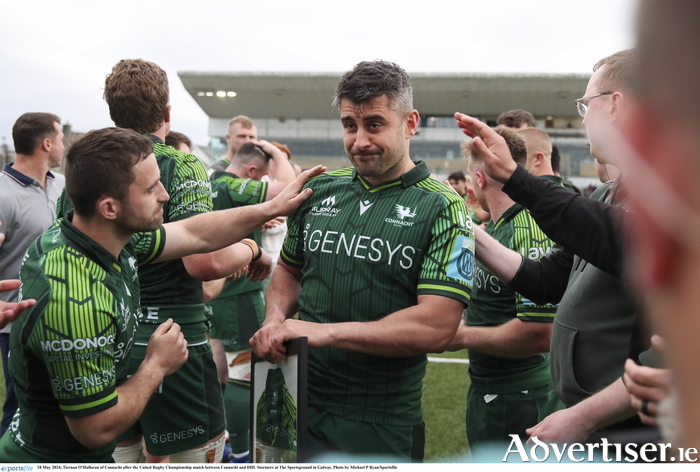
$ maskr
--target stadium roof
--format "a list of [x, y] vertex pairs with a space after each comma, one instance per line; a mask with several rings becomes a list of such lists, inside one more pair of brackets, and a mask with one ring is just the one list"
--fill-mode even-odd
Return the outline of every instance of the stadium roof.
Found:
[[[447, 73], [412, 73], [411, 79], [414, 90], [414, 105], [422, 115], [450, 115], [456, 111], [482, 116], [495, 116], [506, 110], [520, 108], [530, 111], [537, 117], [551, 116], [576, 116], [576, 109], [573, 101], [583, 95], [590, 75], [586, 74], [555, 75], [551, 74], [481, 74]], [[229, 118], [241, 114], [256, 118], [311, 119], [336, 119], [338, 112], [331, 107], [332, 96], [341, 73], [224, 72], [183, 72], [178, 73], [185, 88], [210, 118]]]

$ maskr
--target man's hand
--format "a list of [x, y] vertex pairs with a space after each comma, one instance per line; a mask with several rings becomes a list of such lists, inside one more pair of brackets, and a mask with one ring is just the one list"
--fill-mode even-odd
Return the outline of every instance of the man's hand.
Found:
[[308, 337], [308, 348], [310, 349], [323, 347], [327, 345], [333, 324], [316, 323], [292, 319], [286, 319], [283, 323], [276, 322], [265, 325], [251, 338], [250, 343], [255, 353], [269, 362], [274, 363], [281, 361], [286, 360], [286, 348], [283, 344], [289, 340], [301, 337]]
[[[671, 383], [671, 373], [669, 369], [664, 369], [640, 366], [630, 359], [627, 359], [625, 366], [625, 371], [623, 378], [626, 387], [630, 395], [630, 404], [637, 411], [640, 418], [645, 424], [653, 425], [657, 424], [658, 405], [660, 401], [669, 395], [669, 390]], [[655, 334], [652, 338], [652, 345], [658, 350], [663, 352], [663, 339], [659, 336]]]
[[[20, 302], [13, 303], [9, 302], [0, 301], [0, 329], [4, 328], [9, 323], [16, 320], [22, 313], [26, 309], [36, 303], [36, 300], [32, 299], [28, 299]], [[12, 279], [8, 280], [0, 280], [0, 291], [9, 291], [14, 290], [20, 287], [21, 281], [17, 279]]]
[[262, 226], [262, 230], [264, 231], [271, 228], [278, 226], [282, 224], [286, 221], [287, 217], [278, 217], [276, 218], [271, 220], [267, 222]]
[[461, 128], [463, 133], [473, 138], [472, 144], [474, 149], [483, 160], [486, 174], [493, 179], [502, 183], [506, 183], [517, 168], [517, 164], [513, 160], [507, 145], [503, 137], [502, 137], [486, 124], [470, 116], [460, 113], [455, 113], [454, 117], [457, 121], [457, 125]]
[[261, 257], [257, 261], [253, 261], [249, 263], [246, 274], [247, 278], [252, 282], [256, 282], [264, 280], [272, 271], [272, 257], [262, 248], [260, 248], [261, 252]]
[[279, 361], [286, 359], [286, 349], [284, 346], [274, 342], [275, 336], [277, 332], [282, 324], [280, 321], [266, 321], [261, 328], [254, 335], [249, 341], [252, 351], [259, 357], [273, 364]]
[[264, 152], [268, 154], [275, 159], [283, 159], [288, 160], [287, 154], [282, 151], [278, 148], [269, 142], [265, 140], [250, 140], [253, 144], [260, 147]]
[[532, 442], [532, 437], [536, 437], [541, 441], [547, 443], [559, 443], [584, 442], [587, 438], [594, 430], [587, 423], [585, 419], [576, 414], [576, 410], [572, 407], [554, 412], [548, 416], [538, 424], [526, 430], [526, 434], [530, 435], [528, 442]]
[[312, 177], [321, 174], [326, 171], [326, 167], [320, 165], [303, 172], [290, 184], [283, 189], [274, 199], [269, 202], [273, 207], [273, 213], [278, 216], [288, 216], [294, 213], [303, 202], [310, 197], [313, 192], [310, 188], [302, 190], [303, 185]]
[[173, 373], [177, 370], [187, 361], [188, 357], [187, 341], [186, 341], [179, 325], [175, 323], [172, 319], [168, 319], [157, 328], [151, 336], [148, 345], [145, 358], [143, 363], [150, 362], [160, 369], [164, 377]]

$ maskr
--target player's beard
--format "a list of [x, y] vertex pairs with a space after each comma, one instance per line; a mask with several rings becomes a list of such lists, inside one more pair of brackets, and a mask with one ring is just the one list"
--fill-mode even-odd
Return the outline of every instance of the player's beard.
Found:
[[156, 213], [147, 217], [137, 214], [129, 204], [125, 202], [124, 209], [124, 213], [119, 222], [121, 228], [132, 233], [153, 231], [159, 228], [163, 223], [162, 204]]
[[[351, 150], [347, 152], [349, 159], [359, 174], [366, 178], [373, 179], [381, 178], [397, 166], [401, 166], [406, 151], [405, 142], [400, 138], [396, 141], [395, 145], [388, 149], [383, 149], [376, 146], [369, 150], [356, 151], [358, 150]], [[363, 162], [362, 156], [374, 155], [373, 159], [369, 162]]]

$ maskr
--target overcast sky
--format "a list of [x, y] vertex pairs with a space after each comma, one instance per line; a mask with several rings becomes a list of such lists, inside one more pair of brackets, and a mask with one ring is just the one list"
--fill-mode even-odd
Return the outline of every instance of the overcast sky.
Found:
[[410, 72], [563, 73], [589, 73], [596, 60], [633, 44], [632, 28], [635, 0], [479, 0], [367, 1], [211, 0], [121, 0], [115, 1], [87, 0], [18, 1], [0, 0], [0, 138], [4, 136], [12, 149], [11, 129], [16, 118], [26, 111], [54, 112], [78, 132], [112, 125], [102, 94], [104, 79], [114, 64], [123, 58], [141, 58], [155, 62], [166, 70], [170, 79], [173, 129], [186, 133], [198, 144], [208, 144], [207, 117], [185, 90], [177, 75], [178, 71], [285, 71], [344, 72], [361, 60], [384, 59], [396, 62]]

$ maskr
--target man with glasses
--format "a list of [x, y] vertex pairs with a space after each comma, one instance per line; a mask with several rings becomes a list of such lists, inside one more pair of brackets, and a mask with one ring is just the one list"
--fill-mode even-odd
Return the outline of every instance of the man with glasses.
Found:
[[[485, 234], [477, 235], [477, 259], [511, 287], [536, 303], [560, 301], [553, 327], [551, 350], [552, 379], [555, 390], [567, 408], [553, 414], [529, 430], [529, 434], [547, 442], [583, 441], [594, 432], [607, 437], [612, 431], [600, 429], [613, 425], [610, 429], [626, 429], [640, 426], [620, 377], [628, 356], [648, 364], [648, 335], [641, 333], [638, 324], [638, 308], [628, 293], [628, 287], [621, 278], [619, 241], [613, 228], [611, 213], [616, 213], [614, 206], [625, 206], [616, 181], [603, 186], [590, 197], [613, 205], [585, 205], [578, 214], [551, 211], [584, 200], [578, 195], [562, 191], [544, 180], [535, 178], [506, 159], [496, 160], [494, 156], [508, 151], [499, 142], [498, 136], [485, 125], [465, 115], [457, 114], [458, 123], [469, 136], [476, 136], [474, 146], [484, 159], [486, 172], [492, 178], [506, 184], [503, 189], [513, 200], [526, 206], [544, 231], [564, 248], [535, 262], [507, 250]], [[621, 118], [625, 104], [624, 95], [632, 86], [631, 51], [622, 51], [598, 61], [583, 98], [576, 101], [591, 145], [591, 154], [603, 163], [615, 162], [616, 153], [610, 149], [604, 131]], [[551, 189], [561, 191], [555, 196]]]

